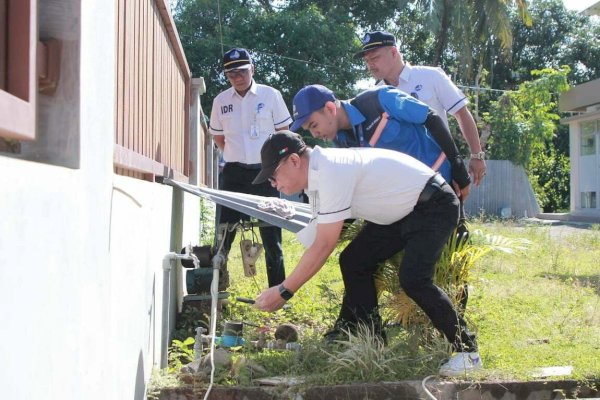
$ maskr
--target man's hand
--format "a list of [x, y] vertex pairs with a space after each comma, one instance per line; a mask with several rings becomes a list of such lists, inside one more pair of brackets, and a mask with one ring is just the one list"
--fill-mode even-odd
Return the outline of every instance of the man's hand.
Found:
[[273, 286], [265, 290], [257, 297], [255, 302], [254, 307], [264, 311], [272, 312], [277, 310], [283, 307], [286, 302], [280, 295], [279, 290], [277, 286]]
[[453, 181], [452, 184], [454, 190], [457, 196], [463, 203], [469, 195], [470, 193], [470, 185], [468, 185], [461, 189], [460, 188], [456, 181]]
[[475, 158], [471, 158], [469, 164], [469, 173], [472, 179], [473, 185], [479, 186], [483, 180], [486, 173], [486, 164], [484, 160], [479, 159]]

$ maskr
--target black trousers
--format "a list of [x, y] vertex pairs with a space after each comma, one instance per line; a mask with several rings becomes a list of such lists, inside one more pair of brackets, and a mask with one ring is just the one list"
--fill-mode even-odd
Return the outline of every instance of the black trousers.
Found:
[[[252, 182], [258, 174], [260, 166], [252, 166], [236, 163], [226, 163], [220, 175], [220, 189], [235, 192], [265, 196], [270, 197], [280, 197], [279, 193], [268, 181], [258, 185], [253, 185]], [[280, 284], [285, 278], [284, 262], [282, 248], [282, 233], [281, 228], [270, 226], [265, 227], [259, 227], [261, 237], [264, 248], [267, 271], [268, 283], [270, 287]], [[216, 213], [218, 223], [235, 223], [241, 220], [249, 220], [249, 216], [229, 208], [218, 205]], [[224, 251], [229, 252], [236, 235], [236, 230], [227, 233], [226, 239], [223, 244]]]
[[389, 225], [380, 225], [368, 222], [355, 238], [342, 252], [339, 260], [345, 286], [345, 293], [338, 322], [355, 324], [360, 321], [371, 325], [373, 318], [378, 318], [376, 290], [373, 277], [378, 264], [388, 259], [400, 251], [405, 250], [399, 273], [400, 285], [405, 292], [425, 313], [430, 319], [435, 328], [442, 332], [456, 351], [477, 351], [475, 336], [468, 332], [465, 321], [457, 312], [447, 294], [433, 283], [434, 268], [444, 246], [458, 223], [459, 201], [448, 184], [441, 184], [429, 181], [425, 191], [434, 192], [428, 200], [419, 202], [413, 211], [404, 218]]

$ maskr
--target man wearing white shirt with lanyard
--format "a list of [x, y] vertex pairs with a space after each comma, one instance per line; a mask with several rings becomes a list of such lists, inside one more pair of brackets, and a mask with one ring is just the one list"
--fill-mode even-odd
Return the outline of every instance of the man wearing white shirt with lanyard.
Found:
[[373, 276], [379, 264], [404, 249], [404, 255], [399, 274], [400, 285], [406, 293], [425, 313], [451, 344], [455, 353], [439, 372], [449, 376], [456, 376], [482, 368], [475, 338], [467, 329], [465, 321], [457, 312], [447, 294], [433, 283], [434, 267], [446, 242], [457, 225], [459, 202], [454, 192], [443, 178], [421, 162], [403, 153], [386, 149], [364, 148], [336, 149], [308, 148], [298, 134], [285, 131], [274, 135], [265, 142], [261, 151], [262, 169], [254, 181], [257, 185], [268, 181], [282, 193], [291, 194], [303, 190], [307, 193], [317, 223], [315, 236], [292, 273], [279, 285], [263, 291], [256, 299], [255, 307], [264, 311], [274, 311], [280, 308], [310, 279], [318, 272], [336, 247], [345, 219], [365, 219], [364, 227], [341, 253], [339, 259], [345, 290], [340, 316], [347, 324], [347, 328], [356, 332], [357, 324], [363, 324], [385, 341], [377, 304], [377, 295]]
[[[223, 155], [225, 162], [220, 178], [220, 189], [230, 191], [278, 198], [280, 193], [267, 182], [260, 185], [251, 185], [260, 170], [260, 149], [269, 136], [276, 131], [287, 129], [291, 121], [291, 117], [280, 92], [274, 88], [256, 83], [253, 78], [254, 66], [248, 50], [241, 48], [233, 48], [224, 54], [223, 63], [224, 73], [232, 86], [215, 97], [211, 113], [209, 130]], [[285, 279], [284, 262], [281, 241], [281, 229], [276, 227], [259, 227], [264, 247], [269, 287], [277, 285]], [[235, 223], [247, 216], [231, 209], [218, 206], [217, 218], [219, 223]], [[228, 253], [235, 236], [235, 231], [228, 233], [223, 246]]]
[[449, 113], [455, 117], [470, 150], [469, 171], [473, 182], [477, 187], [482, 181], [486, 173], [485, 154], [482, 149], [476, 124], [468, 108], [468, 99], [456, 86], [441, 68], [425, 66], [413, 66], [403, 60], [403, 56], [396, 46], [396, 39], [391, 33], [383, 31], [373, 31], [365, 34], [362, 40], [362, 50], [356, 54], [356, 57], [362, 57], [372, 75], [380, 85], [392, 85], [429, 105], [444, 121], [448, 125], [446, 113]]

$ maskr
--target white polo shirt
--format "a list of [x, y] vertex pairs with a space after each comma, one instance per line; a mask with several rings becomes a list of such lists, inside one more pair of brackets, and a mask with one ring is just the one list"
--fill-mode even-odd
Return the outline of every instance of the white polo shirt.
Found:
[[391, 150], [375, 148], [351, 148], [347, 149], [331, 148], [323, 148], [316, 146], [310, 154], [307, 193], [318, 223], [329, 223], [341, 221], [350, 218], [358, 218], [383, 225], [388, 225], [402, 219], [412, 211], [427, 181], [434, 173], [429, 167], [406, 154]]
[[[407, 62], [399, 76], [399, 84], [397, 88], [424, 102], [437, 112], [448, 127], [447, 117], [446, 113], [453, 115], [459, 110], [468, 104], [468, 99], [460, 89], [456, 86], [442, 69], [438, 67], [420, 66], [412, 66]], [[378, 84], [382, 85], [386, 83], [381, 81]]]
[[238, 162], [246, 164], [260, 164], [260, 150], [266, 139], [278, 129], [289, 125], [292, 119], [280, 92], [274, 88], [256, 83], [253, 79], [250, 89], [243, 98], [232, 87], [222, 92], [214, 99], [210, 119], [209, 130], [212, 135], [225, 135], [225, 143], [223, 155], [225, 162]]

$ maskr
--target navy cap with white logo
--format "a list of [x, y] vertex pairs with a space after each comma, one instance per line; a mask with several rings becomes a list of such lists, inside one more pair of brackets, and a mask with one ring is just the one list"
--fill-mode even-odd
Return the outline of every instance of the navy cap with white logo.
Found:
[[362, 46], [362, 50], [355, 54], [355, 58], [360, 58], [367, 52], [374, 49], [384, 47], [392, 46], [396, 46], [396, 41], [395, 37], [391, 33], [384, 31], [374, 31], [366, 33], [361, 41]]
[[233, 48], [225, 53], [223, 60], [223, 68], [225, 72], [235, 69], [247, 69], [251, 68], [252, 64], [252, 60], [250, 54], [246, 49], [240, 48]]

